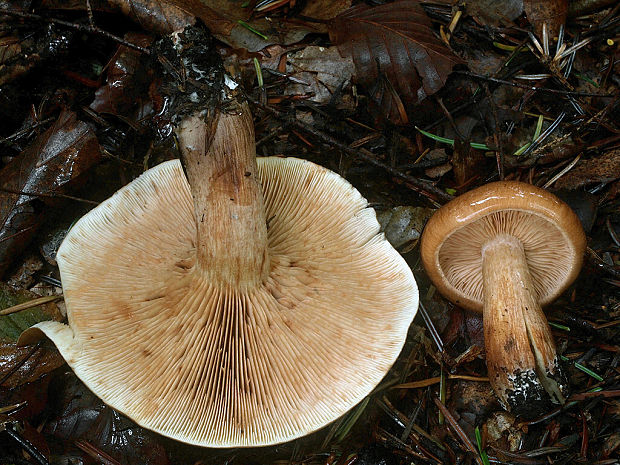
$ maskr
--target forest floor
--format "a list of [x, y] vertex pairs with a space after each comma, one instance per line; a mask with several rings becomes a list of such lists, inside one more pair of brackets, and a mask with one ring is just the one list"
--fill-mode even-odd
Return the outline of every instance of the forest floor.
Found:
[[[302, 0], [224, 1], [91, 0], [87, 2], [7, 0], [0, 7], [0, 310], [37, 299], [24, 310], [0, 316], [0, 464], [343, 465], [450, 464], [620, 464], [620, 4], [612, 0], [398, 1]], [[151, 46], [170, 32], [194, 24], [212, 31], [227, 73], [241, 85], [253, 110], [258, 156], [295, 156], [323, 165], [349, 180], [374, 207], [387, 238], [406, 259], [419, 285], [421, 305], [399, 359], [376, 389], [345, 416], [312, 435], [273, 447], [249, 449], [205, 449], [184, 445], [147, 431], [100, 402], [76, 377], [50, 341], [18, 348], [19, 333], [39, 320], [64, 318], [62, 288], [54, 254], [76, 220], [149, 168], [179, 155], [160, 91], [162, 58]], [[501, 408], [488, 382], [481, 316], [455, 306], [437, 291], [420, 262], [419, 237], [428, 218], [442, 205], [476, 187], [498, 180], [518, 180], [544, 188], [568, 203], [579, 217], [588, 240], [581, 272], [571, 287], [545, 309], [570, 387], [565, 403], [523, 418]]]

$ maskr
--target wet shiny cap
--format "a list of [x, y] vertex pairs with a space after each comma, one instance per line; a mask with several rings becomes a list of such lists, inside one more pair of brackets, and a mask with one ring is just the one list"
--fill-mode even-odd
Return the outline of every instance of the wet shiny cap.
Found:
[[569, 206], [547, 191], [529, 184], [513, 181], [502, 181], [487, 184], [457, 197], [437, 211], [427, 224], [423, 233], [421, 243], [421, 257], [427, 273], [440, 292], [459, 306], [470, 310], [483, 311], [482, 246], [499, 234], [508, 234], [520, 240], [523, 245], [538, 300], [543, 306], [553, 300], [569, 286], [579, 273], [586, 244], [586, 238], [579, 220]]

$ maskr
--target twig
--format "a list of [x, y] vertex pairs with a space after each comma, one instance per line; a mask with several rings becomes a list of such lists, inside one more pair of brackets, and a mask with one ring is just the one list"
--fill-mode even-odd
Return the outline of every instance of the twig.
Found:
[[132, 43], [122, 38], [108, 32], [98, 27], [91, 24], [87, 25], [83, 25], [53, 18], [47, 18], [36, 14], [13, 10], [4, 8], [0, 8], [0, 16], [1, 14], [27, 19], [34, 21], [38, 21], [55, 24], [78, 30], [79, 31], [102, 36], [126, 46], [134, 49], [146, 54], [150, 54], [150, 50]]
[[439, 351], [443, 353], [444, 349], [443, 341], [442, 341], [440, 336], [433, 323], [426, 309], [421, 301], [419, 303], [419, 310], [422, 317], [432, 338], [436, 345]]
[[93, 205], [99, 205], [99, 202], [89, 200], [69, 195], [59, 193], [53, 194], [49, 194], [29, 192], [17, 190], [7, 189], [9, 188], [0, 187], [0, 192], [4, 192], [10, 194], [31, 196], [34, 197], [61, 198], [63, 198]]
[[545, 92], [563, 95], [569, 95], [589, 97], [614, 97], [614, 94], [587, 93], [587, 92], [570, 91], [555, 89], [532, 86], [517, 83], [510, 81], [470, 72], [457, 70], [452, 72], [455, 73], [465, 75], [471, 77], [488, 81], [512, 86], [529, 90]]
[[21, 366], [25, 364], [27, 360], [34, 355], [34, 353], [38, 351], [41, 347], [44, 341], [41, 340], [19, 361], [12, 367], [8, 370], [0, 380], [0, 386], [6, 382]]
[[[402, 389], [421, 388], [440, 383], [441, 377], [433, 377], [424, 380], [416, 381], [408, 383], [405, 383], [393, 386], [392, 389]], [[460, 375], [448, 374], [448, 379], [453, 379], [470, 381], [477, 382], [489, 382], [489, 377], [482, 377], [466, 375]]]
[[406, 182], [411, 189], [425, 196], [435, 203], [439, 202], [446, 202], [454, 198], [431, 183], [408, 175], [370, 156], [368, 151], [354, 149], [338, 141], [331, 136], [325, 133], [295, 119], [291, 121], [285, 114], [267, 105], [265, 105], [246, 94], [246, 98], [256, 106], [271, 114], [277, 118], [288, 122], [292, 125], [307, 132], [316, 137], [325, 143], [334, 147], [352, 156], [357, 157], [369, 163], [386, 171], [392, 175]]
[[459, 438], [469, 451], [473, 454], [476, 461], [479, 465], [484, 465], [478, 453], [477, 449], [460, 426], [446, 406], [435, 396], [433, 399], [435, 403], [448, 422]]
[[484, 82], [483, 86], [492, 111], [492, 113], [494, 124], [494, 131], [493, 135], [496, 148], [498, 149], [495, 151], [496, 157], [496, 162], [498, 170], [499, 179], [502, 181], [504, 180], [504, 156], [502, 142], [500, 133], [499, 128], [499, 120], [497, 112], [497, 109], [488, 85]]
[[59, 300], [64, 297], [61, 295], [56, 295], [54, 296], [46, 296], [38, 298], [33, 299], [29, 301], [6, 308], [0, 311], [0, 316], [3, 316], [18, 312], [23, 310], [41, 305]]
[[44, 120], [37, 122], [26, 128], [23, 128], [14, 133], [10, 135], [0, 139], [0, 144], [4, 144], [8, 142], [12, 142], [17, 139], [25, 135], [31, 131], [42, 125], [46, 124], [55, 120], [55, 118], [51, 117]]
[[543, 185], [543, 189], [547, 189], [554, 183], [575, 166], [581, 158], [582, 154], [580, 153], [576, 158], [571, 161], [568, 165]]

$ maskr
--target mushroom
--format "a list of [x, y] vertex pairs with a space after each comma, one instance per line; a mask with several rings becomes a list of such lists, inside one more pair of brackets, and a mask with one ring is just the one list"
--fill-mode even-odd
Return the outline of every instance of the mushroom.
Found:
[[252, 119], [246, 105], [227, 106], [216, 119], [214, 136], [199, 114], [185, 118], [178, 132], [183, 164], [174, 159], [150, 169], [79, 220], [69, 232], [57, 255], [67, 308], [68, 324], [40, 322], [21, 338], [25, 344], [40, 331], [52, 340], [79, 378], [106, 403], [148, 429], [183, 442], [206, 447], [261, 446], [288, 441], [314, 431], [335, 420], [368, 395], [388, 371], [401, 350], [418, 304], [417, 286], [410, 268], [380, 233], [375, 213], [357, 190], [337, 174], [305, 160], [273, 157], [256, 160]]
[[521, 182], [503, 181], [488, 184], [459, 196], [438, 210], [426, 225], [421, 241], [421, 257], [428, 275], [440, 292], [461, 307], [483, 313], [487, 365], [491, 385], [504, 406], [519, 414], [531, 414], [551, 401], [564, 403], [566, 384], [561, 372], [552, 335], [541, 307], [551, 302], [569, 286], [579, 273], [586, 242], [585, 236], [579, 220], [570, 207], [545, 190]]

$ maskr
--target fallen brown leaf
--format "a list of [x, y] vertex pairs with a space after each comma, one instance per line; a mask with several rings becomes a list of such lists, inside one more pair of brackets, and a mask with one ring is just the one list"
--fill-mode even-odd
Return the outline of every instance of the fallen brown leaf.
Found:
[[123, 464], [158, 465], [166, 465], [170, 463], [166, 452], [157, 435], [137, 425], [126, 417], [106, 406], [72, 373], [68, 372], [54, 379], [54, 384], [50, 386], [49, 396], [53, 414], [46, 421], [44, 432], [51, 434], [57, 438], [74, 441], [79, 440], [91, 452], [100, 451]]
[[561, 25], [565, 24], [568, 11], [568, 0], [524, 0], [524, 10], [530, 23], [534, 28], [535, 34], [540, 38], [542, 35], [543, 24], [546, 24], [548, 34], [550, 39], [558, 36], [559, 30]]
[[508, 24], [513, 20], [520, 16], [523, 11], [523, 0], [472, 0], [465, 3], [465, 10], [469, 15], [486, 24], [497, 26], [504, 24]]
[[614, 181], [620, 177], [620, 148], [609, 152], [598, 157], [580, 161], [575, 168], [570, 171], [556, 181], [554, 188], [573, 190], [589, 184]]
[[393, 3], [374, 7], [360, 4], [350, 9], [333, 20], [329, 26], [330, 39], [337, 45], [342, 56], [352, 56], [357, 70], [357, 81], [366, 87], [373, 87], [378, 82], [382, 82], [375, 99], [382, 102], [382, 106], [393, 121], [402, 122], [402, 105], [406, 109], [438, 91], [445, 83], [454, 65], [461, 61], [433, 34], [430, 21], [418, 3], [411, 0], [401, 0]]
[[[106, 113], [128, 117], [133, 110], [137, 110], [142, 107], [147, 96], [148, 83], [145, 78], [141, 79], [135, 74], [140, 70], [146, 75], [146, 67], [140, 60], [145, 56], [137, 50], [121, 45], [111, 59], [106, 67], [107, 71], [106, 83], [96, 91], [94, 101], [90, 104], [90, 108], [100, 113]], [[130, 42], [147, 48], [153, 40], [150, 36], [135, 33], [127, 35], [126, 39]]]
[[[335, 47], [308, 46], [297, 52], [289, 54], [287, 58], [287, 73], [290, 78], [284, 93], [288, 95], [310, 95], [309, 100], [323, 104], [330, 102], [334, 94], [341, 88], [350, 87], [351, 78], [354, 71], [352, 59], [342, 59]], [[354, 105], [351, 98], [347, 103], [351, 109]], [[345, 102], [339, 102], [340, 109], [346, 106]]]
[[[35, 381], [45, 374], [63, 365], [65, 362], [56, 349], [49, 345], [38, 348], [32, 346], [16, 347], [16, 341], [21, 332], [36, 323], [45, 320], [52, 320], [61, 321], [63, 317], [55, 303], [46, 303], [41, 305], [8, 315], [0, 316], [0, 386], [7, 388], [14, 388]], [[0, 283], [0, 309], [14, 306], [41, 297], [25, 290], [16, 290], [4, 283]]]
[[13, 258], [26, 247], [43, 221], [43, 204], [72, 185], [78, 177], [100, 160], [101, 154], [95, 133], [88, 124], [78, 120], [73, 112], [63, 111], [53, 126], [34, 140], [22, 153], [0, 171], [0, 275], [6, 270]]

